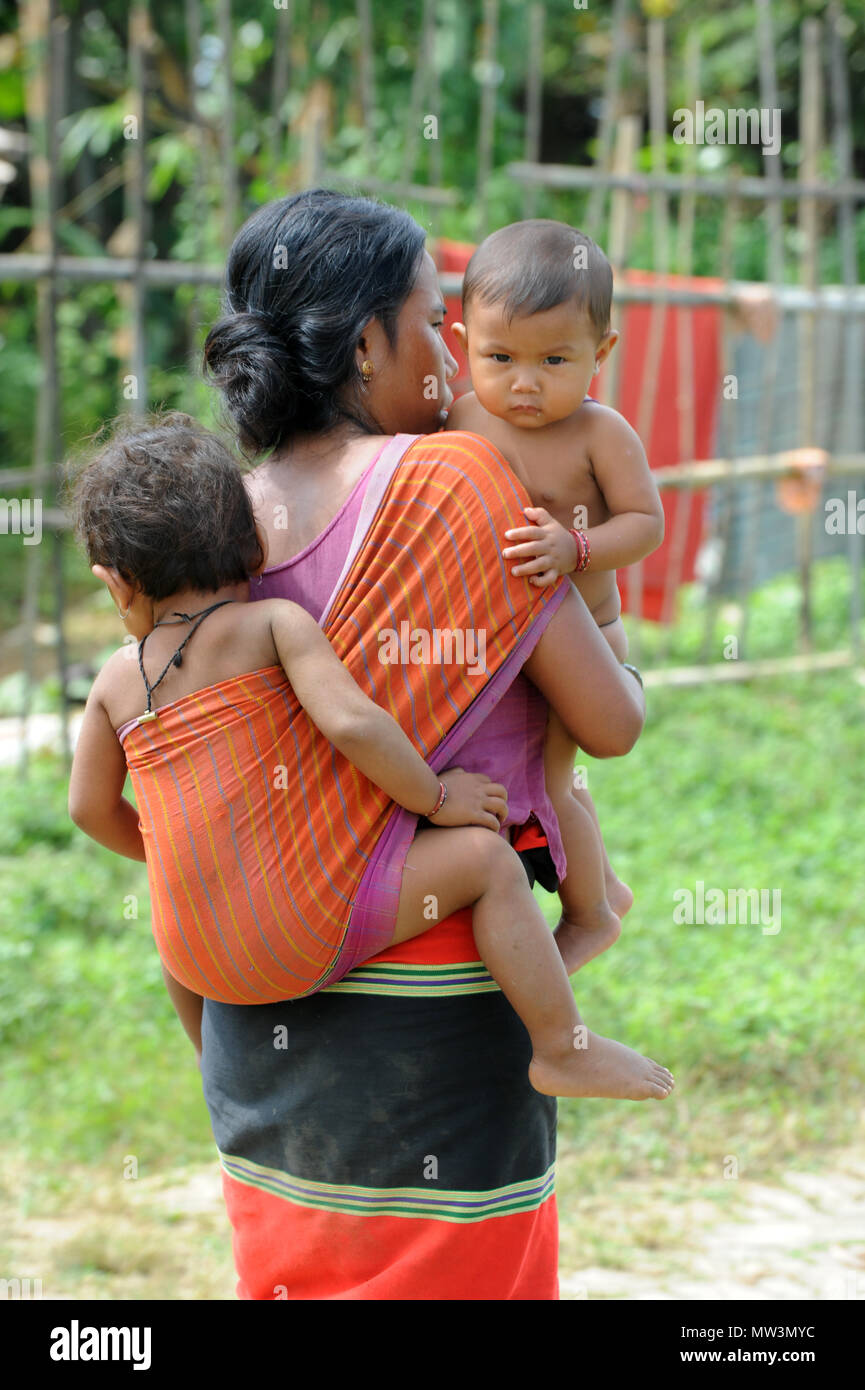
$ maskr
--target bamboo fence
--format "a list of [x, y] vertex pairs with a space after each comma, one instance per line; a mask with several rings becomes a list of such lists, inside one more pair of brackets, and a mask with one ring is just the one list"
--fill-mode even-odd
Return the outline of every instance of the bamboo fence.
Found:
[[[611, 43], [600, 104], [596, 161], [590, 168], [542, 163], [544, 34], [550, 6], [529, 0], [525, 14], [524, 158], [504, 171], [522, 191], [524, 216], [534, 216], [541, 191], [588, 193], [585, 226], [606, 248], [617, 273], [626, 270], [639, 206], [649, 200], [655, 270], [663, 277], [673, 263], [686, 277], [692, 270], [697, 204], [708, 199], [724, 208], [719, 253], [722, 288], [617, 283], [616, 302], [651, 305], [647, 367], [641, 384], [637, 428], [644, 440], [651, 431], [659, 396], [657, 370], [667, 314], [679, 307], [680, 454], [694, 460], [693, 308], [711, 303], [723, 311], [722, 371], [730, 372], [730, 313], [754, 296], [755, 286], [732, 279], [734, 237], [745, 205], [760, 204], [768, 231], [763, 302], [767, 313], [795, 315], [799, 328], [799, 443], [820, 446], [821, 421], [816, 382], [817, 323], [827, 315], [837, 325], [843, 449], [827, 459], [824, 477], [858, 479], [865, 471], [862, 422], [865, 288], [859, 286], [854, 215], [865, 199], [865, 182], [854, 178], [849, 82], [841, 8], [832, 2], [825, 19], [807, 18], [801, 27], [800, 168], [797, 179], [785, 179], [779, 155], [765, 155], [762, 177], [700, 174], [694, 147], [686, 151], [686, 172], [670, 173], [665, 163], [670, 59], [664, 18], [641, 21], [635, 0], [612, 0]], [[92, 257], [60, 253], [58, 219], [75, 215], [88, 201], [62, 208], [58, 126], [66, 111], [68, 21], [56, 0], [19, 0], [34, 227], [24, 249], [0, 257], [0, 280], [36, 283], [42, 383], [37, 399], [32, 460], [0, 471], [0, 491], [26, 487], [44, 502], [42, 522], [51, 544], [26, 546], [22, 627], [33, 634], [41, 585], [53, 584], [57, 666], [63, 698], [63, 746], [69, 754], [66, 621], [60, 539], [67, 522], [58, 500], [62, 463], [57, 315], [61, 288], [101, 281], [116, 284], [128, 322], [128, 374], [136, 385], [133, 410], [148, 405], [147, 293], [173, 287], [213, 288], [222, 284], [223, 265], [205, 263], [200, 230], [195, 261], [149, 259], [146, 249], [153, 211], [148, 200], [148, 81], [155, 39], [148, 0], [134, 0], [129, 9], [127, 110], [138, 126], [121, 171], [105, 177], [93, 199], [122, 182], [128, 237], [119, 254]], [[291, 121], [302, 145], [296, 186], [349, 184], [358, 191], [425, 205], [433, 232], [442, 209], [460, 204], [465, 194], [445, 183], [441, 140], [431, 142], [425, 183], [418, 178], [421, 122], [440, 104], [442, 14], [437, 0], [422, 0], [408, 113], [400, 113], [406, 137], [399, 179], [350, 178], [328, 163], [330, 100], [321, 79], [309, 79], [300, 114]], [[771, 453], [771, 420], [781, 364], [777, 332], [764, 352], [757, 453], [747, 458], [732, 458], [729, 420], [721, 410], [718, 458], [654, 471], [659, 487], [684, 494], [673, 529], [662, 612], [674, 616], [693, 495], [700, 489], [715, 489], [719, 544], [729, 539], [734, 491], [746, 483], [760, 487], [747, 518], [746, 556], [754, 555], [768, 504], [766, 485], [797, 470], [786, 453]], [[752, 578], [747, 561], [739, 572], [743, 661], [711, 662], [718, 597], [706, 594], [703, 661], [689, 668], [659, 667], [646, 673], [648, 684], [738, 679], [859, 664], [862, 652], [862, 536], [849, 536], [849, 649], [832, 653], [814, 651], [812, 593], [814, 511], [796, 518], [800, 597], [799, 650], [780, 660], [763, 661], [748, 654], [748, 601]], [[195, 101], [194, 71], [205, 25], [201, 0], [184, 0], [190, 106], [187, 134], [198, 156], [198, 172], [190, 193], [197, 227], [203, 228], [206, 167], [218, 157], [221, 192], [220, 239], [224, 254], [240, 224], [242, 200], [235, 96], [230, 78], [234, 29], [231, 0], [214, 0], [215, 26], [222, 45], [221, 113], [215, 141]], [[489, 230], [489, 187], [496, 168], [501, 9], [499, 0], [477, 0], [474, 74], [480, 88], [474, 208], [477, 237]], [[303, 43], [293, 0], [274, 5], [275, 53], [269, 98], [269, 142], [275, 154], [285, 146], [287, 97], [301, 84]], [[355, 0], [357, 100], [371, 169], [383, 126], [376, 83], [374, 0]], [[761, 106], [778, 108], [771, 0], [754, 0]], [[842, 284], [820, 284], [817, 239], [833, 230], [841, 246]], [[701, 89], [702, 56], [695, 37], [684, 55], [684, 79], [690, 106]], [[34, 643], [30, 637], [25, 651], [21, 766], [27, 762], [26, 724], [34, 685]], [[639, 55], [647, 73], [647, 111], [636, 113], [626, 70]], [[795, 284], [785, 267], [785, 219], [792, 204], [799, 233]], [[614, 353], [603, 378], [604, 400], [615, 406], [620, 390]], [[202, 325], [197, 296], [189, 309], [188, 342], [192, 351]], [[635, 170], [644, 121], [649, 135], [650, 172]], [[632, 607], [641, 612], [642, 565], [631, 572]], [[825, 150], [833, 152], [837, 177], [823, 177]], [[442, 275], [445, 293], [458, 292], [460, 276]], [[631, 649], [639, 660], [641, 626], [635, 623]]]

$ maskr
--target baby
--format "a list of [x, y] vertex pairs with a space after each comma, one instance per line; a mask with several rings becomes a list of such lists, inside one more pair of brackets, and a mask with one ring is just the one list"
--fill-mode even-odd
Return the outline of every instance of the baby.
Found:
[[[627, 666], [627, 647], [615, 570], [639, 561], [661, 545], [665, 514], [639, 438], [620, 414], [590, 399], [587, 388], [619, 337], [610, 327], [612, 269], [599, 247], [584, 234], [556, 221], [532, 220], [509, 225], [485, 239], [468, 263], [463, 286], [463, 323], [454, 325], [454, 333], [467, 354], [474, 391], [454, 402], [446, 427], [480, 434], [499, 449], [532, 498], [527, 527], [506, 532], [505, 558], [520, 561], [512, 571], [543, 587], [569, 573], [618, 659]], [[634, 896], [614, 873], [605, 852], [595, 809], [586, 787], [572, 785], [576, 750], [557, 717], [551, 713], [545, 748], [545, 783], [558, 818], [571, 871], [559, 887], [563, 914], [555, 935], [569, 973], [614, 943]]]

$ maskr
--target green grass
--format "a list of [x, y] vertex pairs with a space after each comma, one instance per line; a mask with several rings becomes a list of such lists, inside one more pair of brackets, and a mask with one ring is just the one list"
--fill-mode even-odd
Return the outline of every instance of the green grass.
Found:
[[[672, 1103], [626, 1108], [597, 1103], [562, 1102], [563, 1133], [585, 1156], [580, 1183], [604, 1182], [613, 1173], [697, 1171], [722, 1178], [726, 1156], [735, 1156], [740, 1170], [767, 1173], [819, 1146], [850, 1141], [858, 1122], [865, 1062], [861, 1003], [865, 990], [865, 921], [862, 910], [862, 768], [865, 761], [864, 691], [849, 672], [710, 688], [649, 691], [647, 726], [628, 758], [589, 763], [588, 779], [613, 865], [637, 898], [616, 948], [587, 967], [574, 985], [588, 1025], [645, 1051], [674, 1070], [679, 1086]], [[765, 935], [758, 924], [680, 925], [673, 921], [676, 892], [701, 880], [709, 887], [781, 889], [780, 931]], [[551, 919], [557, 901], [543, 894]]]
[[111, 1160], [136, 1155], [142, 1175], [176, 1163], [212, 1155], [212, 1140], [191, 1048], [179, 1028], [165, 989], [150, 929], [145, 865], [117, 857], [85, 837], [65, 816], [66, 784], [58, 763], [48, 756], [32, 760], [30, 780], [23, 784], [5, 770], [0, 781], [0, 1033], [4, 1082], [0, 1096], [0, 1112], [17, 1147], [32, 1157], [34, 1177], [52, 1185], [63, 1183], [63, 1164]]
[[[561, 1103], [562, 1147], [579, 1153], [579, 1190], [590, 1193], [620, 1175], [714, 1176], [721, 1187], [730, 1157], [751, 1177], [851, 1140], [858, 1122], [865, 1068], [861, 1003], [865, 990], [865, 918], [862, 911], [862, 769], [865, 764], [865, 691], [850, 671], [729, 686], [650, 691], [646, 731], [628, 758], [589, 762], [589, 781], [613, 864], [637, 895], [617, 946], [576, 977], [576, 995], [589, 1026], [637, 1047], [672, 1067], [679, 1086], [665, 1104]], [[4, 1079], [0, 1094], [0, 1121], [37, 1188], [62, 1190], [65, 1171], [137, 1156], [142, 1175], [212, 1157], [212, 1141], [193, 1056], [165, 993], [150, 932], [144, 866], [117, 858], [84, 837], [65, 817], [65, 780], [55, 759], [38, 757], [25, 784], [11, 771], [0, 773], [0, 1041]], [[771, 936], [756, 925], [676, 925], [674, 894], [701, 879], [709, 887], [781, 889], [781, 930]], [[556, 900], [539, 894], [552, 918]]]

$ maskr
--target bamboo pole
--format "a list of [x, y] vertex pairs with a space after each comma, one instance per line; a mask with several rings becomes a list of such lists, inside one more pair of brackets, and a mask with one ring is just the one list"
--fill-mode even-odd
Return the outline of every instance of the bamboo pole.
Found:
[[424, 95], [429, 89], [428, 72], [428, 55], [432, 54], [435, 34], [434, 0], [423, 0], [422, 18], [418, 41], [418, 50], [413, 72], [408, 112], [405, 122], [405, 132], [401, 173], [398, 187], [400, 200], [405, 200], [416, 166]]
[[148, 222], [146, 142], [147, 136], [145, 95], [147, 75], [146, 55], [150, 39], [149, 18], [146, 0], [137, 0], [130, 8], [128, 37], [130, 78], [127, 119], [134, 121], [125, 151], [125, 220], [127, 231], [126, 244], [130, 246], [135, 270], [128, 289], [121, 290], [121, 302], [125, 302], [130, 324], [131, 338], [129, 365], [132, 378], [132, 390], [123, 393], [130, 402], [133, 415], [141, 415], [146, 411], [148, 398], [146, 347], [146, 286], [141, 273], [149, 229]]
[[[766, 155], [763, 159], [764, 216], [767, 228], [766, 255], [767, 279], [776, 297], [784, 280], [783, 235], [783, 195], [794, 190], [783, 180], [780, 155]], [[765, 489], [760, 483], [755, 490], [753, 504], [748, 508], [744, 533], [744, 559], [740, 571], [739, 593], [743, 604], [743, 616], [740, 631], [740, 651], [746, 650], [750, 620], [750, 595], [753, 584], [761, 519], [765, 506]], [[780, 361], [781, 329], [778, 324], [768, 343], [763, 361], [757, 443], [764, 453], [768, 451], [772, 430]], [[759, 78], [761, 106], [771, 109], [777, 108], [778, 102], [774, 52], [775, 46], [769, 0], [760, 0], [757, 13], [757, 38], [759, 57]]]
[[[632, 227], [632, 195], [625, 189], [614, 191], [611, 202], [610, 223], [607, 246], [608, 258], [613, 269], [615, 282], [614, 306], [629, 303], [629, 287], [620, 283], [620, 277], [627, 264], [630, 232]], [[640, 122], [637, 116], [625, 116], [618, 126], [614, 156], [614, 170], [626, 170], [632, 166], [640, 141]], [[614, 352], [607, 360], [602, 373], [600, 399], [615, 408], [619, 407], [619, 356]]]
[[[532, 0], [527, 12], [528, 34], [526, 80], [526, 117], [524, 139], [524, 158], [526, 162], [533, 163], [539, 161], [541, 150], [543, 82], [543, 42], [545, 23], [545, 7], [539, 0]], [[536, 217], [537, 190], [530, 185], [526, 185], [523, 196], [523, 216], [527, 219]]]
[[[441, 127], [441, 90], [439, 68], [438, 17], [435, 3], [433, 11], [429, 58], [429, 90], [431, 114], [436, 116], [438, 122], [437, 139], [430, 141], [429, 160], [429, 181], [433, 189], [440, 191], [443, 177], [443, 139]], [[437, 240], [440, 234], [440, 205], [434, 201], [430, 203], [430, 229], [433, 237]]]
[[496, 59], [498, 44], [498, 30], [499, 0], [483, 0], [482, 46], [480, 71], [481, 86], [477, 160], [476, 211], [476, 234], [478, 241], [486, 235], [488, 220], [488, 183], [492, 171], [495, 131], [495, 115], [498, 78]]
[[428, 204], [434, 208], [438, 208], [457, 205], [461, 198], [458, 190], [411, 183], [407, 186], [401, 183], [385, 180], [371, 176], [357, 177], [346, 175], [337, 170], [324, 170], [322, 176], [326, 179], [328, 186], [339, 187], [348, 187], [395, 198], [401, 197]]
[[[611, 201], [608, 257], [614, 272], [614, 284], [626, 266], [632, 218], [632, 195], [625, 189], [614, 191]], [[619, 125], [614, 155], [614, 170], [625, 173], [632, 167], [640, 141], [640, 120], [635, 116], [625, 116]], [[630, 644], [634, 655], [638, 655], [640, 650], [640, 636], [639, 627], [642, 617], [643, 571], [640, 562], [628, 570], [628, 606], [635, 617], [633, 639]], [[619, 408], [620, 402], [619, 356], [614, 352], [607, 360], [601, 375], [599, 397], [603, 403]], [[622, 291], [623, 287], [615, 286], [614, 307], [618, 314], [618, 306], [628, 301]]]
[[[822, 129], [822, 27], [817, 19], [808, 19], [803, 23], [801, 33], [801, 118], [802, 171], [806, 182], [815, 181], [818, 176]], [[815, 311], [809, 310], [799, 318], [799, 428], [801, 444], [816, 446], [816, 321]], [[813, 513], [806, 510], [796, 518], [801, 590], [800, 630], [801, 650], [808, 652], [812, 645], [812, 587]], [[799, 204], [799, 229], [802, 240], [800, 256], [800, 275], [802, 282], [813, 293], [817, 288], [819, 216], [817, 204], [813, 198], [802, 198]]]
[[724, 198], [734, 193], [746, 200], [763, 202], [768, 199], [781, 201], [809, 197], [828, 203], [865, 200], [865, 181], [852, 179], [828, 183], [817, 180], [786, 180], [776, 186], [763, 177], [754, 176], [717, 178], [703, 175], [616, 173], [603, 175], [590, 168], [552, 164], [533, 164], [517, 161], [506, 165], [508, 173], [515, 181], [552, 189], [575, 190], [590, 188], [599, 182], [610, 189], [625, 189], [633, 193], [649, 196], [655, 191], [675, 195], [687, 192]]
[[[678, 309], [675, 321], [677, 352], [678, 385], [676, 400], [678, 455], [681, 460], [692, 460], [696, 453], [694, 355], [693, 311], [689, 308]], [[669, 621], [682, 576], [688, 533], [691, 524], [693, 494], [689, 489], [676, 505], [665, 576], [662, 613]], [[688, 193], [680, 198], [677, 243], [679, 269], [682, 274], [690, 276], [692, 269], [696, 194]], [[699, 33], [692, 29], [687, 36], [685, 62], [686, 107], [693, 108], [699, 91], [700, 63], [701, 54]], [[659, 651], [663, 660], [668, 655], [672, 641], [673, 627], [669, 625]], [[692, 168], [696, 166], [696, 146], [686, 146], [686, 160]]]
[[[852, 167], [852, 137], [848, 78], [841, 27], [843, 14], [836, 0], [830, 8], [830, 57], [835, 155], [838, 175], [843, 179], [849, 178]], [[862, 413], [860, 384], [862, 380], [864, 317], [846, 320], [843, 327], [842, 406], [841, 442], [843, 447], [853, 450], [862, 437]], [[862, 607], [863, 539], [856, 528], [849, 536], [850, 580], [850, 622], [852, 651], [857, 665], [863, 660]], [[838, 231], [841, 249], [842, 277], [845, 285], [852, 289], [858, 281], [858, 272], [854, 206], [848, 201], [838, 204]]]
[[[653, 235], [653, 268], [661, 278], [661, 298], [652, 304], [635, 428], [647, 451], [651, 451], [651, 438], [655, 419], [660, 367], [667, 317], [666, 277], [669, 269], [669, 213], [667, 195], [657, 183], [653, 183], [652, 201]], [[665, 54], [664, 20], [652, 18], [648, 25], [648, 55], [650, 138], [653, 174], [664, 174], [666, 167], [665, 143], [666, 135]], [[634, 613], [641, 619], [643, 615], [643, 562], [639, 561], [631, 570]], [[668, 567], [665, 577], [662, 616], [667, 617], [669, 609]], [[638, 622], [634, 630], [633, 650], [636, 660], [640, 659], [640, 630]]]
[[643, 672], [643, 678], [646, 688], [675, 687], [743, 681], [848, 668], [854, 665], [850, 651], [841, 651], [800, 654], [792, 657], [747, 661], [730, 661], [715, 665], [673, 668]]
[[[751, 479], [770, 480], [801, 476], [801, 471], [791, 459], [790, 451], [774, 454], [761, 454], [736, 458], [723, 457], [653, 470], [652, 477], [661, 489], [674, 489], [701, 488], [725, 484], [734, 484]], [[821, 472], [826, 477], [839, 478], [865, 472], [865, 453], [845, 452], [826, 455], [826, 460]]]
[[[779, 454], [705, 460], [653, 470], [652, 476], [661, 491], [683, 491], [691, 488], [730, 487], [748, 480], [776, 480], [787, 477], [801, 477], [801, 470], [793, 465], [788, 454]], [[865, 476], [865, 453], [845, 453], [828, 455], [820, 476], [835, 479]], [[69, 517], [59, 508], [47, 508], [42, 515], [43, 530], [63, 529], [69, 525]], [[27, 472], [28, 479], [32, 478], [32, 473]]]
[[224, 80], [223, 96], [224, 100], [220, 122], [223, 208], [222, 237], [224, 252], [228, 252], [238, 229], [240, 203], [235, 148], [235, 105], [233, 79], [233, 51], [234, 39], [231, 6], [231, 0], [217, 0], [218, 30], [222, 48], [222, 60]]
[[358, 52], [360, 97], [363, 116], [365, 144], [368, 154], [368, 167], [375, 167], [376, 136], [375, 85], [374, 69], [373, 30], [371, 0], [356, 0], [356, 10], [358, 22]]
[[[740, 307], [741, 299], [756, 289], [767, 292], [767, 307], [798, 313], [810, 308], [841, 318], [848, 316], [859, 317], [865, 310], [865, 286], [849, 287], [824, 285], [813, 295], [799, 285], [768, 286], [761, 282], [734, 281], [723, 288], [692, 290], [675, 287], [663, 291], [651, 285], [618, 285], [615, 297], [619, 303], [649, 304], [662, 300], [669, 305], [711, 305], [734, 308]], [[224, 265], [210, 265], [187, 261], [153, 260], [143, 261], [140, 273], [144, 285], [158, 287], [195, 284], [220, 287], [224, 278]], [[127, 256], [90, 257], [61, 255], [57, 259], [57, 273], [60, 278], [76, 282], [120, 282], [133, 279], [135, 272], [134, 262]], [[44, 254], [13, 253], [0, 255], [0, 282], [31, 283], [50, 275], [51, 263]], [[460, 200], [458, 192], [451, 189], [434, 189], [418, 184], [410, 189], [412, 198], [451, 206]], [[351, 179], [328, 171], [329, 180], [384, 192], [394, 189], [397, 185], [373, 178]], [[449, 292], [458, 292], [461, 282], [460, 272], [445, 272]]]
[[[730, 199], [725, 203], [722, 224], [720, 266], [721, 278], [728, 282], [731, 278], [734, 265], [735, 232], [740, 215], [739, 199]], [[717, 490], [713, 497], [714, 506], [720, 507], [720, 515], [716, 523], [715, 534], [719, 548], [719, 580], [728, 553], [733, 524], [734, 500], [732, 490], [728, 489], [721, 494], [720, 503]], [[723, 393], [719, 406], [718, 439], [722, 456], [726, 461], [732, 458], [734, 433], [732, 423], [736, 400], [726, 398]], [[709, 585], [706, 598], [702, 656], [703, 663], [708, 661], [714, 640], [715, 628], [720, 602], [720, 585], [716, 583], [714, 589]], [[732, 374], [733, 356], [730, 314], [723, 312], [721, 318], [721, 367], [722, 381], [726, 381]]]
[[[622, 64], [629, 45], [629, 0], [614, 0], [611, 22], [611, 48], [606, 62], [597, 151], [593, 167], [600, 173], [609, 172], [618, 120]], [[606, 186], [600, 179], [591, 186], [586, 215], [586, 230], [594, 239], [598, 238], [603, 221]], [[535, 162], [526, 154], [526, 163]]]
[[[201, 255], [204, 248], [204, 206], [206, 151], [205, 134], [198, 107], [196, 71], [201, 45], [201, 27], [200, 0], [185, 0], [185, 24], [187, 47], [187, 82], [189, 98], [191, 140], [196, 154], [195, 165], [190, 195], [192, 208], [193, 246], [196, 259]], [[187, 349], [190, 363], [197, 358], [199, 334], [202, 324], [200, 287], [196, 284], [189, 306], [187, 317]]]
[[281, 8], [277, 9], [274, 42], [274, 55], [270, 102], [271, 138], [271, 156], [274, 169], [278, 167], [283, 150], [285, 127], [283, 108], [289, 89], [291, 73], [291, 49], [294, 27], [294, 0], [283, 0]]
[[[780, 109], [779, 105], [775, 61], [775, 47], [772, 27], [771, 0], [756, 0], [757, 24], [757, 40], [759, 60], [759, 83], [761, 107], [772, 111]], [[777, 269], [779, 283], [783, 276], [783, 208], [780, 198], [783, 182], [780, 151], [774, 154], [763, 152], [763, 173], [771, 188], [771, 196], [765, 206], [769, 242], [768, 251], [768, 262]]]
[[[30, 482], [34, 502], [41, 508], [51, 480], [50, 458], [56, 455], [54, 437], [57, 428], [56, 259], [56, 239], [53, 212], [54, 185], [49, 131], [52, 123], [50, 96], [52, 88], [53, 0], [22, 0], [20, 29], [26, 119], [30, 144], [28, 163], [33, 213], [33, 243], [48, 262], [48, 274], [37, 287], [37, 341], [44, 375], [36, 396], [33, 464]], [[41, 544], [24, 547], [24, 580], [21, 607], [21, 625], [25, 640], [22, 701], [19, 711], [20, 731], [19, 774], [26, 776], [29, 769], [28, 727], [35, 682], [36, 653], [34, 632], [39, 616], [39, 602], [44, 552]]]
[[[67, 16], [58, 14], [52, 3], [51, 28], [53, 39], [50, 56], [51, 84], [48, 114], [48, 148], [50, 179], [49, 230], [50, 253], [56, 265], [58, 243], [58, 223], [57, 210], [60, 200], [61, 177], [60, 172], [59, 124], [66, 107], [66, 82], [69, 21]], [[60, 751], [67, 773], [71, 765], [70, 708], [68, 689], [68, 666], [65, 621], [64, 537], [62, 532], [52, 532], [52, 554], [55, 642], [55, 651], [60, 693]], [[49, 335], [53, 378], [49, 436], [51, 453], [57, 458], [62, 450], [62, 390], [59, 368], [56, 315], [59, 296], [56, 278], [52, 282]], [[57, 466], [51, 470], [51, 488], [53, 499], [57, 501], [62, 483], [62, 472]]]

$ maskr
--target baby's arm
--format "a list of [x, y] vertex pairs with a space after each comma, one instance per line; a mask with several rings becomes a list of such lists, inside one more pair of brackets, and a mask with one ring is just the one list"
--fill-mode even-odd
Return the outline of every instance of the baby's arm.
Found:
[[114, 663], [125, 659], [125, 649], [112, 656], [99, 673], [89, 694], [74, 754], [69, 786], [68, 809], [72, 821], [93, 839], [119, 854], [137, 861], [145, 861], [144, 843], [139, 828], [138, 811], [122, 795], [127, 775], [126, 761], [122, 746], [109, 720], [102, 698], [102, 692], [110, 681]]
[[434, 822], [437, 826], [476, 824], [498, 831], [507, 808], [505, 788], [482, 775], [451, 769], [439, 776], [425, 762], [395, 720], [362, 692], [315, 621], [305, 610], [287, 600], [264, 600], [268, 604], [270, 627], [276, 653], [301, 704], [323, 735], [371, 781], [404, 808], [428, 818], [439, 797], [440, 781], [446, 784], [448, 795]]
[[592, 412], [594, 418], [588, 445], [589, 456], [596, 484], [603, 496], [610, 515], [608, 520], [593, 528], [575, 527], [585, 531], [590, 542], [591, 558], [587, 570], [614, 570], [636, 563], [657, 549], [663, 540], [665, 527], [663, 506], [640, 439], [628, 422], [614, 410], [593, 405]]
[[[589, 539], [590, 559], [583, 572], [611, 571], [631, 565], [653, 552], [663, 541], [665, 527], [663, 507], [641, 441], [630, 425], [616, 411], [594, 404], [590, 407], [593, 419], [587, 447], [595, 481], [610, 514], [609, 519], [591, 528], [575, 519], [575, 529], [583, 531]], [[543, 508], [532, 507], [524, 509], [533, 526], [506, 531], [505, 538], [514, 543], [502, 552], [505, 558], [521, 561], [512, 571], [514, 577], [529, 575], [533, 584], [542, 587], [575, 570], [578, 553], [576, 539]]]

